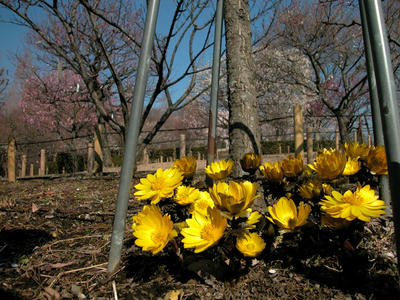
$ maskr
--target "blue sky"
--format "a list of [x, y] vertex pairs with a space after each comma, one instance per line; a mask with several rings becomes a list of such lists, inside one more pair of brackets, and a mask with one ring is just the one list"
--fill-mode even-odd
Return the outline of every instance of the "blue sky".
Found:
[[[22, 54], [24, 51], [24, 44], [25, 36], [28, 30], [27, 28], [13, 24], [2, 22], [5, 20], [11, 20], [15, 18], [13, 13], [4, 8], [0, 7], [0, 68], [4, 68], [8, 70], [10, 75], [10, 80], [12, 80], [12, 75], [15, 68], [13, 57], [17, 54]], [[173, 13], [175, 6], [174, 0], [160, 0], [160, 6], [159, 15], [157, 23], [157, 32], [163, 32], [163, 28], [168, 28], [170, 17], [169, 12]], [[38, 13], [38, 18], [41, 16]], [[184, 49], [180, 51], [185, 51]]]
[[[15, 67], [12, 62], [13, 62], [13, 58], [12, 58], [15, 53], [23, 53], [23, 41], [25, 37], [26, 29], [20, 26], [15, 25], [1, 22], [0, 25], [0, 68], [5, 68], [12, 73]], [[12, 13], [7, 10], [3, 8], [0, 8], [0, 20], [2, 21], [6, 19], [8, 20], [13, 18]]]

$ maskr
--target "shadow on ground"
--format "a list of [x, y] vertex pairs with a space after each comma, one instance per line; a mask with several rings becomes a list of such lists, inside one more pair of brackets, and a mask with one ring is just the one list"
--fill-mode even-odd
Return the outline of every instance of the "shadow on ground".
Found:
[[48, 233], [46, 231], [34, 229], [12, 229], [10, 230], [4, 230], [0, 231], [0, 264], [12, 264], [19, 263], [19, 260], [23, 259], [24, 256], [31, 254], [36, 246], [40, 246], [52, 240], [52, 236]]
[[387, 269], [388, 263], [382, 255], [377, 255], [371, 252], [367, 249], [359, 248], [355, 246], [362, 243], [361, 239], [365, 234], [360, 226], [356, 224], [355, 226], [343, 231], [339, 234], [328, 230], [322, 230], [316, 231], [313, 227], [305, 228], [303, 234], [287, 234], [282, 242], [282, 246], [277, 248], [266, 257], [266, 261], [285, 258], [282, 263], [282, 267], [289, 268], [309, 279], [322, 285], [326, 285], [340, 290], [347, 294], [361, 293], [370, 297], [370, 299], [400, 299], [400, 289], [397, 281], [398, 279], [396, 274]]

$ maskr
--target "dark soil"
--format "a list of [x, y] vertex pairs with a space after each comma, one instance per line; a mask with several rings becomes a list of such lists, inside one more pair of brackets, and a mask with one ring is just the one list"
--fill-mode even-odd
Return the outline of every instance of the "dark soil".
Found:
[[289, 234], [267, 241], [268, 245], [262, 256], [254, 260], [218, 258], [214, 247], [197, 256], [188, 251], [182, 252], [183, 262], [173, 250], [173, 243], [156, 256], [145, 253], [135, 246], [130, 227], [131, 217], [140, 210], [143, 204], [131, 199], [129, 203], [128, 220], [121, 263], [116, 272], [109, 277], [106, 271], [114, 212], [118, 189], [118, 178], [67, 178], [43, 181], [39, 180], [21, 181], [16, 184], [0, 182], [0, 299], [107, 299], [115, 299], [115, 292], [119, 299], [347, 299], [400, 299], [399, 278], [397, 273], [393, 226], [389, 217], [374, 220], [368, 223], [356, 223], [346, 230], [336, 231], [320, 228], [316, 225], [305, 226], [300, 233]]

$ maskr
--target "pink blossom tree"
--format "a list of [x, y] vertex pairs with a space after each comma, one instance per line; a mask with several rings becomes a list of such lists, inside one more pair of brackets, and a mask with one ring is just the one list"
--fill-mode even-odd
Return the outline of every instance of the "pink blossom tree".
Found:
[[78, 170], [78, 148], [85, 148], [87, 139], [76, 139], [79, 137], [84, 137], [93, 132], [93, 127], [98, 121], [98, 116], [93, 103], [89, 98], [89, 93], [85, 86], [81, 77], [73, 72], [65, 69], [64, 71], [52, 72], [41, 75], [35, 72], [23, 82], [21, 92], [22, 98], [19, 104], [26, 123], [35, 128], [46, 136], [52, 136], [63, 140], [63, 144], [72, 155], [72, 160], [74, 172]]
[[22, 90], [22, 99], [20, 103], [24, 116], [28, 123], [44, 131], [58, 134], [62, 138], [75, 138], [88, 132], [97, 121], [97, 117], [95, 108], [93, 104], [89, 99], [89, 94], [80, 76], [70, 71], [64, 71], [58, 74], [54, 72], [41, 76], [33, 76], [25, 81]]

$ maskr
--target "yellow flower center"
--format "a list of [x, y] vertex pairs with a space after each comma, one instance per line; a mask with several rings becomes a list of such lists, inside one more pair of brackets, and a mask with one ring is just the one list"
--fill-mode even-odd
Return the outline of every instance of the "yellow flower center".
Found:
[[187, 199], [189, 198], [190, 194], [187, 192], [181, 192], [179, 196], [181, 196], [178, 198], [186, 200]]
[[349, 203], [353, 205], [360, 205], [364, 202], [362, 197], [356, 194], [354, 194], [347, 196], [343, 196], [343, 201]]
[[196, 205], [199, 209], [204, 210], [206, 210], [208, 208], [209, 204], [208, 202], [204, 200], [199, 200], [201, 201], [197, 201]]
[[201, 237], [203, 240], [212, 241], [216, 240], [216, 232], [215, 227], [211, 224], [206, 224], [203, 228], [201, 232]]
[[164, 241], [164, 237], [162, 233], [158, 231], [156, 231], [151, 234], [151, 240], [156, 244], [162, 243]]
[[164, 180], [161, 178], [159, 178], [157, 179], [151, 183], [151, 186], [153, 190], [162, 190], [164, 186]]
[[247, 245], [247, 249], [251, 251], [252, 251], [256, 248], [255, 247], [253, 243], [248, 243]]

